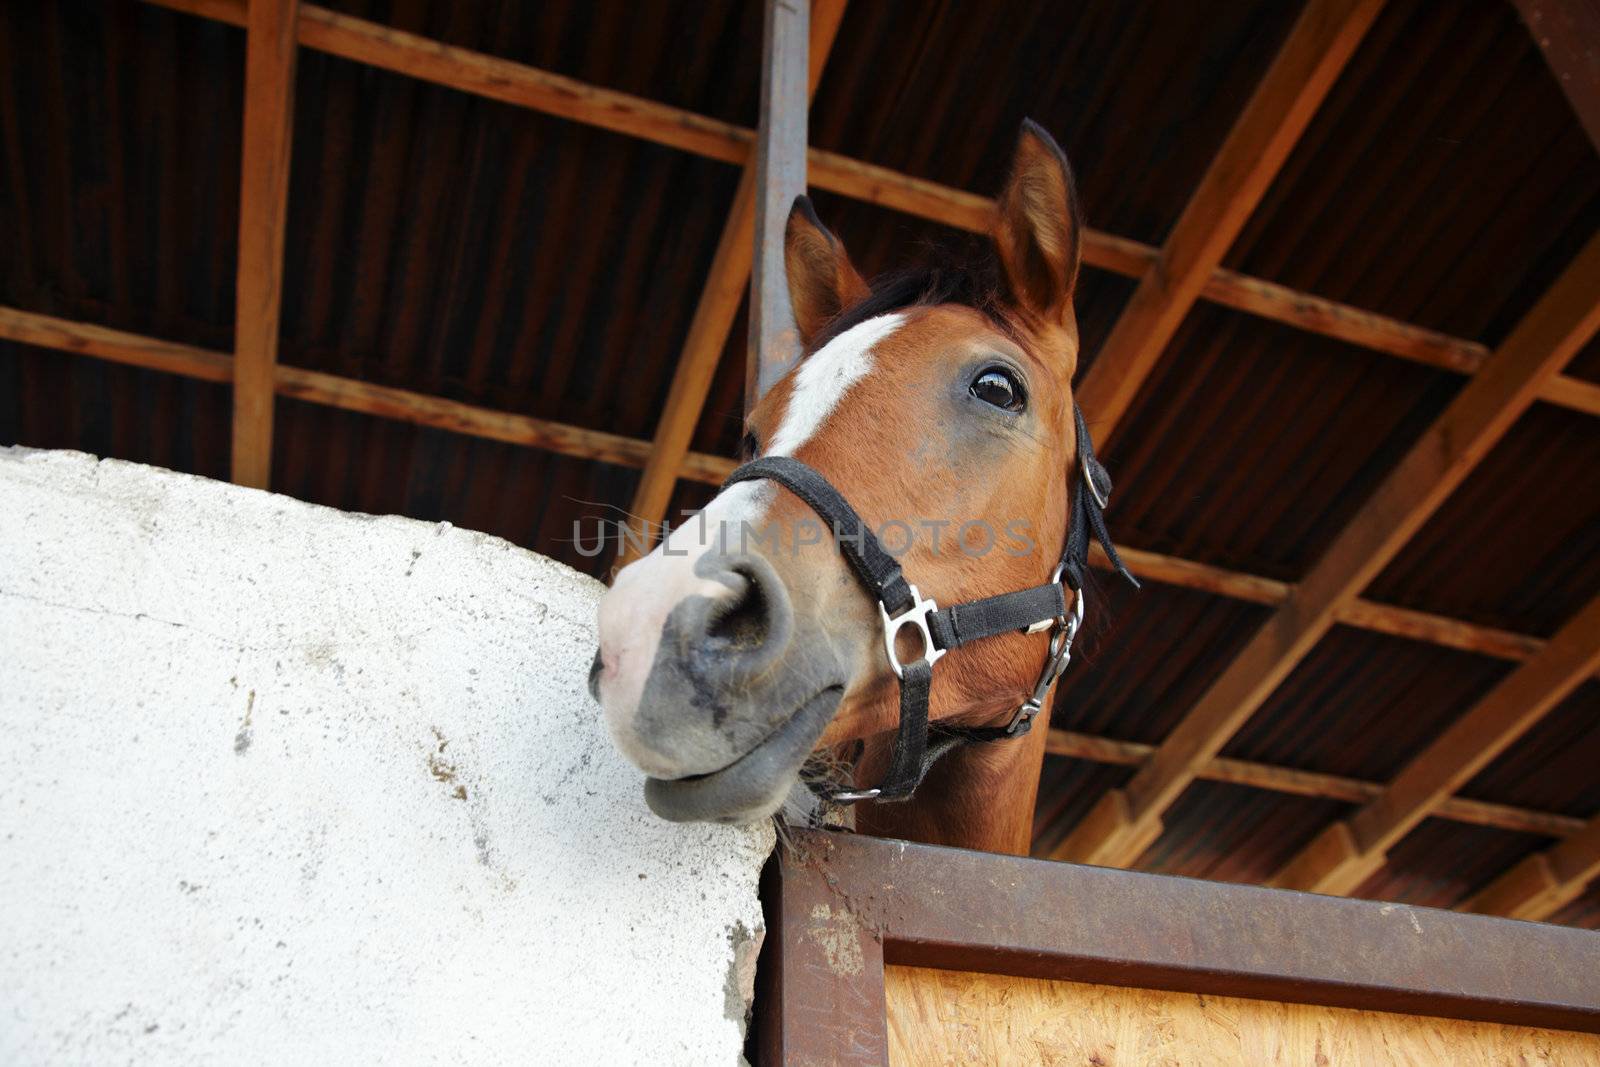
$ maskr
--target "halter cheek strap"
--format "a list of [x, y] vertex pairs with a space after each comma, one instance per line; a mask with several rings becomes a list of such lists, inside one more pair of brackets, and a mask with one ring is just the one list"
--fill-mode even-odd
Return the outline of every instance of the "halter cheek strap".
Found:
[[[834, 791], [823, 795], [833, 802], [908, 799], [936, 760], [961, 744], [1017, 738], [1029, 730], [1051, 687], [1070, 661], [1071, 646], [1084, 616], [1084, 584], [1091, 533], [1101, 544], [1116, 571], [1137, 586], [1110, 540], [1103, 514], [1111, 488], [1108, 474], [1096, 458], [1083, 415], [1074, 407], [1080, 489], [1072, 490], [1067, 535], [1062, 556], [1048, 583], [941, 609], [906, 580], [901, 567], [837, 489], [816, 470], [791, 457], [762, 457], [738, 467], [723, 486], [754, 480], [772, 480], [787, 488], [828, 524], [853, 573], [880, 608], [886, 657], [899, 682], [899, 723], [890, 765], [882, 782], [873, 789]], [[1052, 630], [1047, 659], [1031, 694], [1020, 704], [1005, 727], [931, 727], [927, 721], [934, 664], [953, 647], [1010, 632], [1037, 633]], [[895, 639], [909, 626], [922, 637], [921, 659], [901, 663]], [[1065, 595], [1072, 589], [1071, 613]]]

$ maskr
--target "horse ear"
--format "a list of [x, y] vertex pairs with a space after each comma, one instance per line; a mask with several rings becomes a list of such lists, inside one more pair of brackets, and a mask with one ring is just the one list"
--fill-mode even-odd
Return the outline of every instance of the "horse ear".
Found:
[[994, 237], [1013, 301], [1022, 309], [1050, 322], [1065, 323], [1071, 320], [1073, 295], [1081, 254], [1082, 217], [1072, 172], [1064, 153], [1047, 131], [1030, 119], [1024, 119], [1007, 182], [997, 201], [998, 217]]
[[851, 263], [841, 243], [820, 222], [807, 196], [796, 197], [787, 221], [785, 239], [785, 265], [791, 304], [802, 344], [808, 345], [834, 317], [869, 294], [868, 287]]

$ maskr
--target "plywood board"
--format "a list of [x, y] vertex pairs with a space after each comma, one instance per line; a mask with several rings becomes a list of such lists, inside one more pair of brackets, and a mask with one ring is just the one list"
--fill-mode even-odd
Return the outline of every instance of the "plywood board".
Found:
[[909, 967], [892, 966], [885, 969], [890, 1060], [896, 1067], [985, 1064], [1090, 1064], [1099, 1067], [1238, 1067], [1242, 1065], [1411, 1065], [1565, 1067], [1600, 1065], [1600, 1035], [1276, 1002]]

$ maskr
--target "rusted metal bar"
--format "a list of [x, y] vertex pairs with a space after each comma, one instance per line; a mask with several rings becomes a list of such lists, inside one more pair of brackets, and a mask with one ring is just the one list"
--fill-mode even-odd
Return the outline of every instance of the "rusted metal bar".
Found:
[[760, 1045], [769, 1063], [884, 1063], [887, 1044], [882, 969], [885, 964], [928, 967], [1600, 1032], [1600, 938], [1590, 931], [1439, 910], [996, 855], [828, 832], [793, 830], [767, 884], [772, 953], [763, 958], [765, 998], [758, 998]]
[[788, 295], [784, 258], [785, 223], [794, 200], [805, 191], [807, 178], [809, 0], [766, 0], [760, 121], [755, 147], [755, 251], [751, 276], [749, 338], [745, 399], [746, 414], [764, 392], [777, 381], [797, 357], [799, 344]]

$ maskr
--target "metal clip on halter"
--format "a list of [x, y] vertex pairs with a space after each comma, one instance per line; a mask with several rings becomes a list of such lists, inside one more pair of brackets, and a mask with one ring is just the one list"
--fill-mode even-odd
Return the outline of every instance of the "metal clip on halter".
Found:
[[829, 803], [838, 804], [849, 804], [878, 799], [881, 794], [881, 789], [876, 787], [860, 790], [837, 790], [826, 795], [826, 799]]
[[[1051, 687], [1070, 664], [1072, 645], [1083, 620], [1085, 608], [1083, 590], [1076, 590], [1073, 596], [1072, 614], [1062, 616], [1041, 626], [1037, 623], [1026, 631], [1031, 634], [1049, 626], [1055, 626], [1049, 645], [1049, 654], [1032, 693], [1017, 709], [1004, 732], [1009, 736], [1019, 736], [1031, 729], [1033, 719], [1040, 711]], [[1064, 567], [1058, 567], [1052, 577], [1053, 582], [1060, 582]]]
[[920, 634], [923, 645], [922, 657], [930, 667], [948, 651], [936, 646], [928, 621], [928, 616], [938, 610], [933, 598], [923, 598], [915, 585], [907, 584], [913, 604], [897, 616], [891, 616], [880, 601], [878, 605], [884, 628], [884, 646], [889, 663], [896, 677], [904, 679], [904, 666], [900, 661], [896, 647], [896, 640], [899, 633], [905, 626], [913, 626]]

